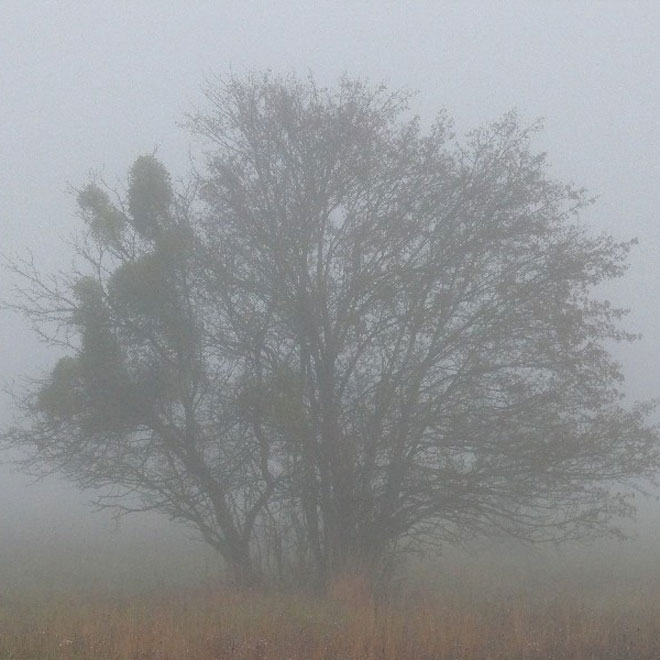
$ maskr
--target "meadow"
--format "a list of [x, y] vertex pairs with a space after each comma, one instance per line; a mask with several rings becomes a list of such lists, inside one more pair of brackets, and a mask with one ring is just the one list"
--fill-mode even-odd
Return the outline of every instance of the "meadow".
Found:
[[589, 548], [570, 554], [538, 555], [503, 547], [498, 552], [457, 554], [415, 568], [388, 599], [374, 598], [363, 581], [352, 575], [336, 581], [324, 598], [274, 589], [240, 591], [222, 585], [217, 577], [189, 575], [189, 583], [130, 582], [53, 582], [50, 588], [21, 588], [18, 582], [0, 593], [0, 658], [4, 660], [226, 660], [526, 660], [657, 660], [660, 656], [660, 577], [655, 573], [656, 556], [622, 551], [598, 552]]

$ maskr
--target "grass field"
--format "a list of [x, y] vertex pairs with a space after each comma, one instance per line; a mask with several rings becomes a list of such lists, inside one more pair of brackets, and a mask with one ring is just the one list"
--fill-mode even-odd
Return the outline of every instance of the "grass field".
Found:
[[360, 580], [350, 577], [335, 583], [326, 598], [274, 591], [240, 592], [220, 585], [215, 558], [199, 544], [149, 528], [141, 518], [142, 537], [130, 528], [125, 535], [91, 526], [76, 534], [75, 526], [59, 525], [55, 534], [43, 526], [28, 534], [16, 523], [0, 530], [0, 660], [311, 660], [660, 660], [660, 532], [626, 544], [596, 544], [580, 548], [542, 551], [488, 542], [480, 549], [448, 551], [441, 557], [411, 568], [409, 576], [388, 601], [374, 599]]
[[625, 579], [584, 588], [567, 576], [561, 580], [504, 583], [469, 569], [456, 572], [433, 583], [420, 578], [387, 603], [374, 601], [361, 581], [351, 577], [337, 582], [324, 600], [272, 591], [238, 591], [221, 587], [165, 588], [139, 593], [52, 593], [42, 598], [18, 593], [5, 594], [0, 602], [0, 658], [16, 660], [84, 659], [143, 660], [222, 660], [230, 658], [257, 660], [372, 660], [437, 660], [636, 659], [660, 659], [660, 585], [654, 576], [636, 584]]

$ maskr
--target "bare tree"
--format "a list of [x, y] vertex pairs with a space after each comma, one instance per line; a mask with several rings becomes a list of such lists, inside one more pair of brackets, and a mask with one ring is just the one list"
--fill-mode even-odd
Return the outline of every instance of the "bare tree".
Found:
[[76, 245], [81, 268], [71, 273], [44, 279], [29, 260], [12, 264], [23, 283], [15, 306], [29, 315], [45, 338], [70, 350], [70, 355], [59, 360], [51, 373], [18, 402], [31, 423], [13, 429], [5, 436], [10, 445], [31, 448], [24, 466], [33, 469], [59, 469], [84, 488], [100, 489], [99, 505], [113, 507], [119, 512], [158, 510], [192, 525], [220, 552], [242, 584], [258, 579], [248, 551], [256, 520], [280, 476], [268, 458], [269, 447], [255, 439], [242, 420], [236, 400], [236, 374], [244, 371], [244, 355], [219, 339], [224, 318], [206, 294], [193, 208], [194, 185], [176, 196], [168, 173], [152, 155], [139, 158], [129, 173], [126, 199], [117, 196], [113, 203], [108, 187], [93, 182], [78, 192], [78, 205], [87, 226]]
[[30, 284], [18, 305], [40, 323], [56, 320], [61, 331], [52, 339], [70, 344], [76, 356], [64, 358], [24, 402], [27, 421], [4, 436], [10, 444], [30, 448], [33, 463], [60, 468], [84, 486], [122, 486], [120, 495], [193, 524], [225, 556], [241, 581], [256, 579], [255, 559], [267, 538], [278, 566], [296, 556], [319, 581], [345, 570], [372, 571], [394, 551], [433, 541], [454, 541], [468, 534], [504, 532], [528, 539], [567, 539], [616, 530], [616, 519], [633, 511], [627, 494], [658, 468], [657, 436], [646, 422], [647, 407], [621, 407], [621, 373], [606, 351], [607, 341], [632, 339], [618, 324], [623, 312], [593, 297], [594, 287], [623, 273], [629, 245], [581, 229], [576, 216], [589, 201], [583, 191], [548, 178], [544, 157], [530, 151], [530, 137], [539, 127], [523, 128], [513, 113], [457, 144], [444, 114], [426, 131], [408, 112], [408, 95], [344, 78], [335, 90], [320, 89], [314, 82], [266, 75], [216, 82], [208, 88], [209, 111], [191, 119], [191, 128], [210, 142], [205, 171], [185, 194], [175, 195], [163, 168], [152, 156], [139, 159], [131, 171], [126, 202], [114, 202], [95, 184], [82, 189], [79, 199], [88, 230], [78, 248], [90, 268], [51, 283], [27, 265], [16, 265]]
[[[618, 408], [620, 373], [604, 349], [604, 341], [631, 339], [616, 326], [622, 312], [590, 296], [594, 286], [623, 272], [628, 246], [606, 236], [592, 237], [573, 220], [588, 201], [583, 191], [547, 178], [544, 156], [531, 153], [528, 140], [537, 127], [521, 128], [514, 113], [471, 135], [466, 145], [456, 147], [449, 122], [443, 115], [424, 133], [417, 118], [406, 119], [408, 96], [344, 79], [335, 91], [320, 90], [313, 82], [267, 77], [223, 83], [208, 90], [211, 111], [194, 119], [192, 126], [212, 143], [203, 192], [207, 204], [206, 227], [217, 294], [236, 313], [236, 324], [255, 331], [255, 379], [266, 395], [262, 401], [278, 413], [296, 465], [295, 488], [320, 573], [374, 565], [392, 545], [407, 537], [455, 539], [467, 532], [502, 530], [527, 538], [570, 538], [607, 527], [614, 517], [629, 510], [624, 496], [610, 492], [611, 482], [652, 474], [657, 464], [656, 436], [644, 424], [644, 410]], [[255, 424], [264, 420], [263, 411], [254, 410]]]

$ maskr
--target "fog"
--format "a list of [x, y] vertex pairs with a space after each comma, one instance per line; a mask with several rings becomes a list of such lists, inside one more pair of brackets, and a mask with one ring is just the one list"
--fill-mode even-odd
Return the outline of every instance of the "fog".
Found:
[[[0, 42], [0, 145], [0, 252], [20, 256], [30, 249], [43, 272], [67, 268], [72, 257], [66, 241], [76, 227], [75, 198], [67, 190], [85, 182], [93, 169], [110, 181], [120, 180], [138, 155], [155, 151], [175, 177], [185, 177], [200, 146], [181, 125], [187, 114], [205, 105], [200, 86], [213, 75], [271, 69], [277, 73], [313, 74], [321, 84], [333, 85], [343, 73], [418, 91], [412, 106], [426, 120], [445, 107], [460, 134], [516, 108], [526, 123], [543, 117], [545, 129], [535, 138], [534, 147], [548, 152], [553, 176], [585, 186], [599, 201], [582, 215], [582, 221], [621, 240], [638, 238], [626, 277], [607, 286], [606, 294], [614, 303], [631, 308], [624, 327], [643, 336], [638, 342], [611, 347], [624, 368], [627, 394], [630, 400], [660, 398], [660, 185], [660, 5], [656, 2], [386, 2], [155, 2], [32, 2], [5, 0], [0, 8], [3, 36]], [[37, 483], [6, 465], [0, 473], [0, 554], [4, 553], [7, 579], [66, 581], [74, 573], [80, 581], [130, 580], [138, 572], [150, 583], [205, 579], [216, 570], [215, 558], [191, 533], [152, 513], [117, 523], [107, 514], [89, 507], [90, 496], [51, 476]], [[0, 314], [0, 373], [7, 384], [51, 367], [58, 355], [40, 342], [22, 317], [4, 312]], [[630, 529], [638, 538], [625, 552], [660, 552], [660, 505], [652, 498], [640, 504], [640, 524]], [[0, 400], [1, 427], [13, 419], [8, 395]], [[11, 276], [0, 270], [0, 295], [11, 289]]]

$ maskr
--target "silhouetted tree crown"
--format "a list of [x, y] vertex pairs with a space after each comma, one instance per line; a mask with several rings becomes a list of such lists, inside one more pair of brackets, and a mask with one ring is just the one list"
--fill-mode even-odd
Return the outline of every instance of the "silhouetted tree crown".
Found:
[[153, 155], [139, 157], [129, 172], [126, 193], [118, 196], [94, 181], [79, 191], [78, 203], [85, 225], [79, 242], [80, 269], [54, 280], [41, 277], [29, 262], [14, 264], [27, 283], [17, 304], [55, 342], [68, 347], [68, 354], [21, 400], [25, 420], [3, 436], [7, 443], [27, 449], [31, 466], [60, 469], [82, 486], [110, 488], [102, 503], [127, 510], [156, 509], [193, 526], [224, 556], [239, 581], [254, 581], [265, 572], [320, 582], [343, 570], [375, 571], [398, 553], [436, 542], [453, 542], [468, 535], [504, 532], [528, 539], [567, 539], [616, 530], [616, 519], [633, 511], [628, 496], [641, 479], [653, 477], [658, 465], [657, 434], [646, 422], [647, 406], [622, 407], [621, 372], [605, 348], [610, 341], [633, 339], [618, 325], [623, 312], [594, 297], [595, 287], [623, 273], [630, 244], [585, 230], [576, 218], [589, 201], [583, 191], [549, 177], [544, 155], [532, 152], [529, 141], [539, 126], [525, 128], [513, 113], [458, 142], [444, 113], [426, 131], [408, 109], [409, 95], [345, 78], [328, 90], [312, 81], [266, 74], [215, 82], [207, 88], [208, 109], [190, 120], [191, 129], [208, 143], [206, 163], [185, 189], [176, 191], [165, 168]]

